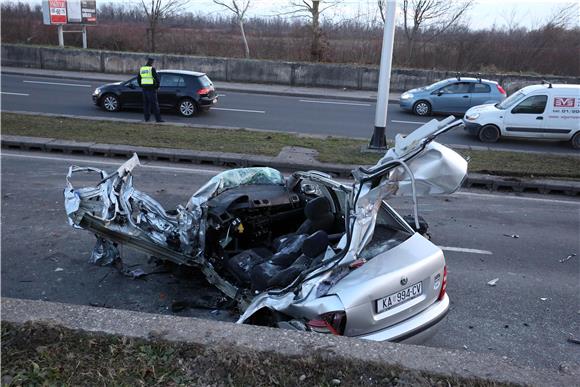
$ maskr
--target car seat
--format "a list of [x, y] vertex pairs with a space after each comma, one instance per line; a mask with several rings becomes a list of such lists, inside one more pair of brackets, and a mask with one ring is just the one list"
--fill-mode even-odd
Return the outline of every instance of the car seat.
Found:
[[306, 218], [307, 218], [298, 229], [296, 233], [299, 234], [312, 234], [321, 229], [330, 235], [335, 219], [334, 215], [331, 211], [330, 202], [324, 197], [317, 197], [306, 204], [304, 211]]
[[317, 259], [325, 252], [329, 244], [328, 235], [325, 231], [319, 230], [304, 240], [302, 247], [302, 254], [292, 262], [285, 261], [284, 263], [289, 265], [287, 267], [274, 263], [272, 259], [254, 266], [251, 270], [250, 275], [252, 289], [260, 291], [274, 287], [281, 288], [285, 287], [295, 280], [298, 275], [311, 266], [312, 262]]

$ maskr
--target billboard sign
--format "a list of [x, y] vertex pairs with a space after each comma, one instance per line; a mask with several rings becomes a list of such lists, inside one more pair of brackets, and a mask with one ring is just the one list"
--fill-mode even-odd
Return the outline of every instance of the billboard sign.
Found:
[[48, 25], [69, 24], [96, 24], [96, 0], [43, 0], [43, 22]]

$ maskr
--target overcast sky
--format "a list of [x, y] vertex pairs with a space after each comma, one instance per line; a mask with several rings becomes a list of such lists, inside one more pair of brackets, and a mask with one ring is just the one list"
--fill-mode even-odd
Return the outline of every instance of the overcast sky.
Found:
[[[576, 12], [575, 25], [580, 26], [580, 8], [577, 1], [561, 0], [478, 0], [467, 16], [467, 20], [472, 28], [477, 29], [491, 28], [494, 24], [499, 27], [504, 26], [513, 18], [519, 25], [529, 28], [539, 25], [558, 9], [566, 5], [575, 4]], [[339, 5], [327, 11], [326, 16], [335, 19], [347, 17], [352, 18], [360, 18], [364, 20], [373, 20], [378, 16], [376, 4], [376, 0], [343, 0]], [[249, 15], [266, 17], [278, 15], [290, 1], [288, 0], [251, 0]], [[229, 14], [223, 8], [214, 4], [212, 0], [190, 0], [190, 10], [195, 13], [218, 13]], [[113, 1], [97, 0], [97, 5], [108, 2], [135, 4], [141, 3], [137, 0], [125, 1]], [[27, 2], [31, 4], [40, 4], [41, 0], [21, 0], [21, 2]], [[11, 0], [0, 0], [3, 3]]]

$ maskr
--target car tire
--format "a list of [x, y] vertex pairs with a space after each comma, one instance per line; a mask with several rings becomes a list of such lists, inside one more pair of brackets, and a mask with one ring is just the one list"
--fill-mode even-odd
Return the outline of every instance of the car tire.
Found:
[[119, 100], [117, 96], [113, 94], [105, 94], [101, 99], [101, 105], [103, 109], [109, 112], [115, 112], [120, 110], [120, 104]]
[[179, 102], [178, 107], [178, 111], [182, 116], [186, 117], [190, 117], [195, 115], [198, 113], [199, 109], [196, 103], [196, 102], [191, 99], [187, 98], [184, 98]]
[[498, 141], [501, 135], [500, 131], [498, 127], [494, 125], [484, 125], [479, 131], [478, 133], [478, 137], [481, 142], [492, 143], [494, 143]]
[[421, 116], [427, 116], [431, 114], [432, 108], [430, 103], [426, 101], [422, 100], [415, 103], [413, 107], [413, 111], [416, 115]]
[[572, 137], [571, 142], [571, 144], [574, 149], [580, 149], [580, 132], [578, 132]]

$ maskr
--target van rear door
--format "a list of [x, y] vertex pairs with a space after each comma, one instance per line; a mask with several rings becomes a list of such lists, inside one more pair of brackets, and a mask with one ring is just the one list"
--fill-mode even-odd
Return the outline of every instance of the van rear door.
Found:
[[506, 136], [527, 137], [535, 138], [542, 137], [546, 137], [546, 130], [544, 125], [546, 108], [548, 97], [547, 93], [538, 93], [527, 97], [519, 103], [506, 112], [504, 120]]

